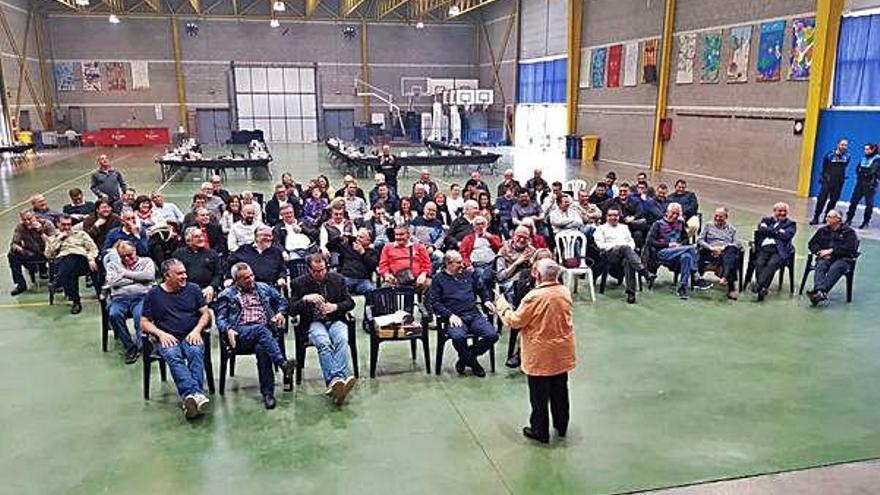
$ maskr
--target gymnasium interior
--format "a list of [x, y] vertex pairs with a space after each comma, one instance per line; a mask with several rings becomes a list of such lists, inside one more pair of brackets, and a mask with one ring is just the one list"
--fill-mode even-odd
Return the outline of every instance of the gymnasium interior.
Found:
[[[595, 268], [571, 295], [577, 366], [569, 375], [571, 421], [567, 436], [539, 445], [520, 434], [529, 417], [529, 392], [523, 371], [504, 365], [516, 340], [504, 326], [481, 378], [456, 373], [453, 345], [447, 344], [438, 370], [437, 327], [425, 327], [432, 347], [429, 362], [400, 342], [382, 345], [374, 378], [369, 375], [371, 336], [364, 329], [366, 297], [353, 297], [358, 383], [342, 408], [327, 401], [316, 349], [306, 349], [301, 381], [287, 391], [277, 374], [274, 411], [263, 408], [253, 356], [241, 356], [204, 418], [184, 419], [174, 383], [152, 359], [125, 365], [113, 331], [102, 350], [103, 301], [82, 277], [82, 312], [74, 315], [56, 281], [25, 271], [27, 290], [16, 295], [8, 257], [0, 259], [0, 440], [1, 494], [282, 494], [632, 494], [880, 494], [880, 336], [871, 316], [880, 305], [880, 228], [855, 195], [864, 145], [880, 143], [880, 0], [0, 0], [0, 146], [0, 242], [9, 249], [22, 213], [39, 194], [59, 212], [75, 187], [93, 202], [90, 179], [102, 154], [139, 195], [159, 191], [186, 214], [202, 184], [216, 172], [229, 192], [252, 191], [268, 202], [285, 172], [301, 185], [323, 175], [335, 192], [350, 174], [365, 192], [374, 187], [373, 163], [385, 144], [403, 163], [397, 190], [409, 192], [426, 169], [444, 194], [479, 173], [493, 196], [507, 169], [523, 185], [539, 169], [547, 183], [601, 185], [613, 171], [619, 185], [644, 173], [650, 187], [684, 180], [697, 197], [703, 226], [724, 206], [748, 253], [756, 227], [783, 201], [797, 224], [792, 267], [779, 273], [760, 302], [744, 284], [733, 301], [709, 272], [714, 288], [679, 298], [671, 270], [660, 268], [656, 282], [637, 291], [637, 304], [626, 304], [623, 286], [611, 276], [603, 292]], [[811, 226], [827, 160], [842, 139], [848, 140], [850, 160], [835, 208], [851, 220], [860, 243], [853, 267], [818, 306], [810, 301], [814, 257], [807, 245], [824, 220]], [[222, 343], [212, 329], [213, 382], [219, 380]], [[292, 333], [286, 333], [287, 352], [296, 347]]]

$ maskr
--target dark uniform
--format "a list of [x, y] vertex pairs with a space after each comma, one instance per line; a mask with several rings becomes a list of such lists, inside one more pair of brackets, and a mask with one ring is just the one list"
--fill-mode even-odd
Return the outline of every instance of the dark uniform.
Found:
[[846, 152], [839, 156], [836, 150], [826, 154], [823, 160], [823, 166], [820, 181], [820, 191], [818, 196], [813, 218], [810, 224], [817, 224], [823, 209], [825, 215], [835, 207], [839, 199], [845, 179], [845, 173], [850, 161], [850, 155]]

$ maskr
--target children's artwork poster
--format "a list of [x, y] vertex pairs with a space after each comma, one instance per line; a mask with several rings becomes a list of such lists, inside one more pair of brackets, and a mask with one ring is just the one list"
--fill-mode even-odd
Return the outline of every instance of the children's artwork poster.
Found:
[[147, 61], [139, 60], [141, 61], [132, 61], [131, 64], [132, 82], [131, 86], [132, 90], [142, 90], [149, 89], [150, 85], [149, 78], [148, 65]]
[[656, 83], [658, 79], [657, 69], [659, 60], [659, 39], [652, 39], [644, 41], [642, 49], [642, 82], [647, 84]]
[[119, 62], [109, 62], [104, 64], [104, 69], [106, 74], [108, 90], [111, 91], [125, 91], [127, 88], [127, 83], [126, 64]]
[[811, 66], [813, 57], [813, 49], [815, 41], [815, 27], [816, 21], [814, 17], [806, 18], [794, 19], [792, 25], [792, 41], [790, 59], [790, 65], [788, 79], [794, 81], [804, 81], [809, 79]]
[[81, 66], [82, 68], [82, 77], [83, 91], [96, 92], [102, 91], [102, 77], [100, 69], [100, 62], [83, 62]]
[[748, 83], [748, 70], [751, 46], [751, 42], [753, 26], [745, 26], [735, 27], [731, 29], [729, 34], [730, 52], [727, 69], [727, 83]]
[[687, 33], [679, 35], [679, 46], [677, 66], [676, 79], [676, 84], [689, 84], [694, 82], [694, 63], [696, 52], [696, 33]]
[[607, 60], [607, 88], [616, 88], [620, 86], [620, 74], [622, 63], [623, 45], [620, 44], [609, 46]]
[[716, 84], [720, 82], [720, 71], [722, 44], [722, 31], [716, 31], [704, 32], [701, 37], [702, 48], [701, 55], [701, 64], [700, 83]]
[[58, 62], [54, 64], [54, 73], [57, 91], [73, 91], [76, 89], [75, 78], [75, 63], [69, 62]]
[[630, 42], [625, 45], [624, 66], [624, 76], [623, 85], [627, 87], [636, 86], [639, 78], [639, 42]]
[[766, 82], [779, 81], [781, 68], [782, 53], [786, 23], [785, 20], [762, 23], [760, 29], [761, 33], [760, 37], [758, 61], [757, 62], [757, 82]]
[[592, 54], [591, 71], [591, 86], [594, 88], [601, 88], [605, 87], [605, 72], [607, 57], [607, 47], [594, 49]]
[[591, 76], [592, 78], [591, 70], [592, 50], [585, 50], [581, 55], [581, 59], [580, 78], [581, 78], [579, 88], [591, 88]]

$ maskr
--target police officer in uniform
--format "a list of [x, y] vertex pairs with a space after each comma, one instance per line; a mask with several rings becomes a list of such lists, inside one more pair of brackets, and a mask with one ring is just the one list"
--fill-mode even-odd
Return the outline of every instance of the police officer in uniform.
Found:
[[820, 190], [812, 219], [809, 225], [816, 225], [820, 223], [820, 215], [823, 209], [825, 214], [834, 209], [840, 196], [845, 179], [845, 173], [850, 161], [850, 156], [847, 151], [848, 149], [848, 139], [841, 139], [838, 143], [836, 149], [826, 154], [823, 160], [823, 165], [820, 182]]

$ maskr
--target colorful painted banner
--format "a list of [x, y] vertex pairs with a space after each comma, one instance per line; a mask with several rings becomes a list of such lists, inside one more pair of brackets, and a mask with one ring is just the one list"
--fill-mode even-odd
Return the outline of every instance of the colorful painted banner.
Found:
[[696, 53], [696, 33], [686, 33], [679, 36], [679, 45], [676, 80], [676, 84], [689, 84], [694, 82], [694, 64]]
[[620, 86], [620, 73], [622, 65], [623, 44], [620, 44], [609, 46], [607, 61], [607, 88], [615, 88]]
[[628, 87], [637, 86], [639, 69], [639, 46], [638, 42], [630, 42], [625, 45], [624, 66], [624, 76], [623, 85]]
[[73, 91], [76, 89], [75, 76], [75, 64], [71, 62], [59, 62], [54, 64], [54, 73], [57, 91]]
[[109, 91], [125, 91], [127, 88], [127, 83], [126, 64], [119, 62], [109, 62], [104, 64], [104, 69], [107, 76], [107, 85]]
[[701, 37], [702, 48], [701, 55], [701, 64], [700, 83], [716, 84], [720, 82], [721, 51], [722, 47], [722, 33], [719, 29], [718, 31], [704, 32]]
[[757, 82], [764, 82], [779, 81], [781, 68], [782, 54], [786, 20], [770, 22], [761, 24], [761, 31], [759, 49], [759, 56], [757, 64]]
[[788, 75], [789, 80], [801, 81], [808, 80], [810, 76], [810, 72], [813, 56], [813, 50], [815, 39], [815, 27], [816, 21], [814, 17], [808, 18], [794, 19], [792, 27], [792, 39], [789, 74]]
[[644, 41], [642, 51], [642, 83], [656, 83], [658, 79], [657, 69], [659, 60], [659, 39], [653, 39]]
[[594, 88], [603, 88], [605, 85], [605, 73], [608, 49], [606, 47], [594, 49], [592, 53], [591, 70], [591, 86]]
[[96, 92], [102, 91], [102, 76], [100, 70], [100, 66], [99, 62], [83, 62], [81, 66], [82, 68], [82, 77], [83, 91]]
[[744, 83], [748, 82], [748, 70], [750, 55], [752, 33], [753, 29], [751, 25], [732, 28], [729, 34], [730, 52], [727, 69], [727, 83]]
[[142, 90], [149, 89], [150, 85], [149, 78], [148, 65], [148, 61], [132, 61], [131, 64], [132, 81], [131, 90]]

